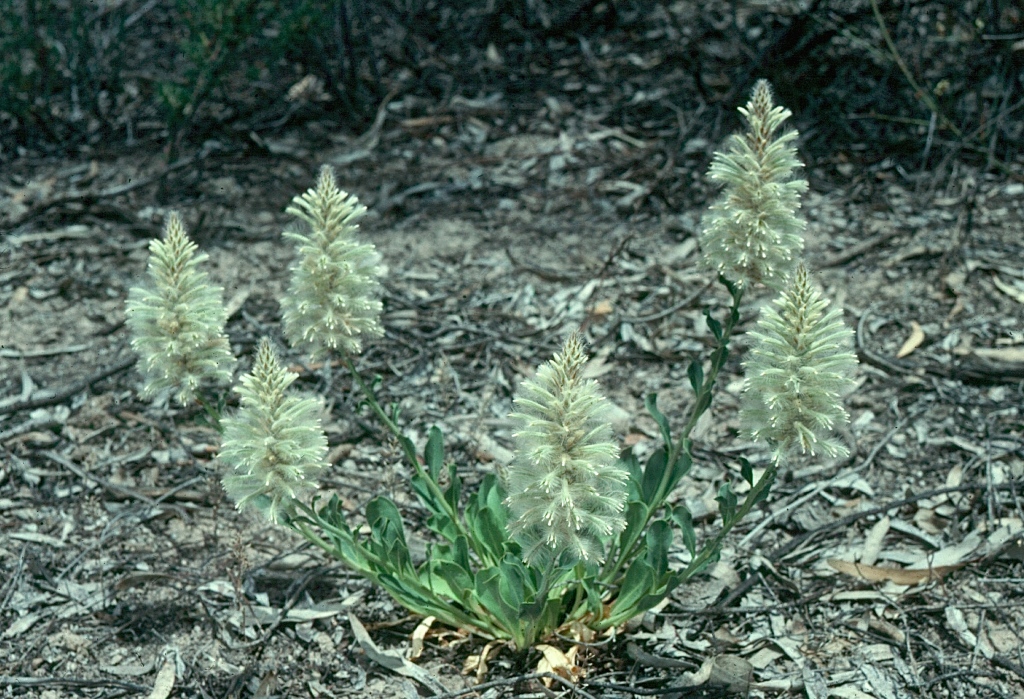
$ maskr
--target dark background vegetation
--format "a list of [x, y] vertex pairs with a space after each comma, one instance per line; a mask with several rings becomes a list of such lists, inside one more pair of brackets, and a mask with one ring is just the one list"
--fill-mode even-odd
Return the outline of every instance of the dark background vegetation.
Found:
[[[639, 0], [307, 0], [133, 0], [98, 2], [58, 0], [0, 0], [0, 162], [27, 155], [162, 149], [169, 161], [212, 138], [234, 149], [260, 148], [260, 137], [309, 120], [327, 121], [343, 132], [365, 132], [386, 96], [417, 96], [404, 102], [407, 119], [453, 112], [453, 98], [485, 99], [499, 93], [506, 99], [491, 117], [515, 133], [554, 96], [574, 109], [593, 109], [608, 128], [618, 126], [639, 137], [683, 130], [714, 142], [737, 126], [735, 110], [757, 78], [769, 78], [803, 134], [802, 154], [816, 165], [887, 165], [940, 178], [958, 158], [996, 169], [1020, 156], [1024, 2], [1017, 0], [807, 0], [795, 2], [646, 2]], [[679, 123], [700, 108], [700, 125]]]

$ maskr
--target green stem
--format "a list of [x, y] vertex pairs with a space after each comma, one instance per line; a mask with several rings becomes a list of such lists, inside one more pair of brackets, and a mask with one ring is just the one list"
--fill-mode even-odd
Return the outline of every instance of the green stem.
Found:
[[648, 512], [643, 525], [638, 529], [634, 538], [619, 551], [617, 557], [609, 556], [609, 561], [615, 560], [613, 565], [604, 567], [600, 580], [610, 583], [617, 579], [622, 569], [635, 555], [641, 543], [642, 536], [652, 518], [661, 507], [675, 485], [671, 480], [674, 469], [674, 465], [684, 451], [689, 452], [691, 442], [689, 436], [703, 414], [710, 408], [715, 384], [718, 376], [728, 356], [728, 344], [739, 318], [739, 308], [743, 294], [743, 287], [731, 286], [730, 290], [732, 301], [727, 319], [722, 329], [721, 340], [712, 355], [710, 370], [704, 377], [691, 408], [689, 417], [678, 438], [674, 443], [665, 445], [668, 450], [664, 472], [652, 502], [648, 504]]
[[777, 466], [773, 461], [754, 485], [731, 521], [723, 523], [722, 528], [713, 540], [705, 545], [697, 555], [680, 575], [681, 582], [684, 582], [703, 569], [720, 548], [724, 539], [735, 525], [747, 516], [754, 505], [761, 500], [768, 489], [774, 481], [777, 474]]
[[425, 471], [420, 463], [412, 443], [379, 404], [371, 388], [361, 376], [348, 356], [343, 354], [343, 361], [362, 391], [372, 411], [398, 441], [402, 449], [407, 462], [412, 466], [416, 473], [427, 485], [435, 499], [444, 509], [460, 535], [464, 536], [476, 555], [483, 561], [493, 563], [490, 557], [469, 533], [454, 507], [449, 502], [434, 479]]

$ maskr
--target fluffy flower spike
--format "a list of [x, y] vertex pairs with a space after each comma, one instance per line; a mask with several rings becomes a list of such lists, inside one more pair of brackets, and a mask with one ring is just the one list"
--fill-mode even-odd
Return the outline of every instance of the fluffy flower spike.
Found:
[[826, 310], [829, 303], [814, 286], [805, 268], [801, 265], [774, 306], [764, 307], [756, 330], [748, 333], [753, 338], [749, 361], [745, 362], [746, 374], [741, 421], [750, 437], [766, 441], [774, 447], [774, 459], [778, 462], [799, 452], [814, 454], [821, 452], [831, 457], [845, 455], [849, 451], [829, 434], [834, 426], [849, 421], [840, 399], [855, 385], [851, 377], [858, 361], [852, 351], [852, 332], [844, 326], [839, 309]]
[[194, 399], [203, 384], [226, 384], [230, 382], [235, 362], [224, 329], [227, 319], [222, 300], [222, 288], [207, 284], [207, 274], [198, 268], [208, 255], [196, 253], [197, 247], [187, 236], [179, 216], [173, 212], [167, 219], [164, 238], [151, 241], [148, 267], [149, 285], [130, 289], [126, 309], [126, 322], [133, 336], [132, 345], [141, 358], [140, 368], [144, 378], [143, 396], [153, 396], [166, 392], [176, 392], [176, 400], [184, 406]]
[[516, 455], [507, 473], [508, 504], [512, 517], [510, 532], [522, 545], [524, 559], [528, 564], [562, 555], [562, 561], [601, 561], [604, 556], [604, 542], [626, 525], [623, 514], [628, 474], [616, 464], [619, 449], [611, 441], [611, 429], [604, 417], [607, 407], [595, 381], [581, 378], [587, 359], [580, 336], [574, 332], [566, 341], [561, 353], [539, 368], [534, 378], [523, 382], [514, 403], [518, 411], [510, 416], [521, 424], [515, 436]]
[[224, 432], [218, 461], [232, 471], [223, 478], [224, 489], [240, 510], [251, 506], [258, 509], [272, 521], [278, 521], [293, 512], [293, 501], [304, 497], [317, 488], [313, 479], [326, 465], [327, 441], [320, 424], [322, 406], [318, 400], [286, 395], [286, 389], [298, 377], [281, 366], [269, 342], [265, 339], [260, 343], [252, 370], [235, 389], [241, 396], [241, 406], [237, 414], [222, 421]]
[[385, 272], [374, 245], [361, 243], [354, 237], [358, 220], [367, 212], [356, 197], [338, 189], [333, 170], [328, 166], [323, 166], [316, 187], [295, 198], [286, 211], [307, 222], [309, 229], [307, 234], [287, 232], [283, 235], [297, 242], [298, 256], [293, 266], [289, 292], [282, 302], [284, 332], [291, 344], [309, 351], [316, 359], [338, 350], [351, 354], [360, 353], [362, 336], [377, 337], [384, 335], [379, 319], [382, 309], [379, 278]]
[[760, 80], [755, 85], [751, 99], [745, 107], [739, 109], [749, 124], [749, 132], [729, 137], [726, 152], [716, 152], [708, 174], [711, 179], [725, 185], [725, 189], [706, 215], [700, 237], [705, 264], [736, 283], [761, 282], [778, 289], [797, 265], [803, 246], [802, 232], [806, 222], [796, 213], [800, 206], [800, 196], [808, 187], [806, 180], [795, 178], [792, 171], [802, 166], [792, 143], [797, 137], [795, 129], [776, 136], [776, 131], [791, 114], [789, 110], [774, 105], [768, 81]]

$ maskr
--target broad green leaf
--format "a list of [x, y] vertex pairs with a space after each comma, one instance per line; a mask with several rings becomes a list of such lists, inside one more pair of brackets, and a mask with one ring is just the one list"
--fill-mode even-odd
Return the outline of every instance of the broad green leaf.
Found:
[[741, 474], [743, 478], [749, 485], [753, 486], [754, 484], [752, 467], [747, 459], [741, 456], [739, 459], [741, 467]]
[[653, 591], [654, 581], [654, 571], [643, 557], [638, 557], [631, 564], [624, 578], [618, 595], [612, 605], [612, 614], [616, 616], [627, 615], [627, 618], [633, 615], [632, 611], [638, 601]]
[[687, 372], [690, 384], [695, 394], [698, 394], [703, 386], [704, 376], [701, 359], [694, 359], [689, 364]]
[[709, 310], [705, 312], [706, 322], [707, 326], [715, 338], [719, 343], [722, 341], [723, 333], [721, 323], [714, 318]]
[[512, 608], [504, 599], [500, 590], [502, 574], [496, 566], [477, 571], [474, 582], [474, 596], [482, 607], [503, 627], [511, 632], [519, 627], [518, 617], [519, 613], [518, 607]]
[[692, 520], [692, 516], [688, 509], [683, 505], [676, 505], [671, 512], [671, 516], [673, 520], [679, 528], [685, 546], [692, 556], [696, 556], [696, 536]]
[[637, 458], [630, 447], [620, 454], [617, 466], [625, 470], [629, 475], [629, 479], [627, 485], [627, 501], [639, 501], [643, 499], [642, 491], [643, 471]]
[[457, 511], [461, 494], [461, 479], [458, 474], [456, 465], [453, 463], [448, 466], [449, 476], [449, 486], [445, 489], [444, 494], [445, 498], [453, 511]]
[[428, 438], [424, 452], [424, 459], [429, 475], [436, 483], [443, 467], [444, 457], [443, 434], [440, 429], [435, 426], [430, 429]]
[[726, 483], [721, 486], [718, 496], [715, 498], [719, 505], [720, 512], [723, 520], [723, 526], [728, 526], [734, 523], [737, 505], [737, 497], [732, 491], [729, 483]]
[[668, 567], [668, 555], [671, 548], [673, 537], [672, 528], [667, 521], [657, 520], [651, 523], [646, 533], [646, 559], [648, 564], [654, 572], [655, 579], [660, 580], [666, 574]]
[[626, 523], [624, 530], [620, 533], [619, 538], [620, 546], [622, 550], [628, 550], [636, 540], [640, 537], [642, 528], [647, 520], [649, 510], [643, 502], [633, 501], [628, 504], [625, 515]]
[[767, 498], [770, 493], [771, 487], [774, 483], [777, 474], [773, 471], [768, 474], [769, 480], [761, 492], [755, 496], [755, 500], [750, 504], [753, 506]]
[[671, 476], [669, 480], [669, 493], [676, 486], [681, 479], [687, 475], [692, 466], [692, 458], [690, 452], [691, 441], [687, 437], [684, 441], [683, 449], [677, 458], [673, 468]]
[[664, 446], [655, 451], [648, 459], [644, 472], [642, 484], [642, 496], [643, 500], [648, 506], [653, 507], [659, 505], [654, 500], [657, 495], [658, 489], [665, 472], [667, 455]]
[[672, 442], [670, 426], [666, 417], [660, 411], [657, 406], [657, 393], [649, 393], [645, 400], [645, 406], [648, 411], [656, 422], [658, 424], [666, 449], [670, 449]]
[[474, 522], [473, 535], [491, 554], [495, 560], [500, 560], [505, 554], [504, 545], [506, 540], [504, 529], [498, 522], [490, 507], [480, 510]]
[[[448, 561], [441, 561], [429, 567], [431, 573], [441, 578], [446, 584], [451, 597], [461, 602], [465, 602], [473, 588], [474, 581], [473, 576], [460, 566]], [[437, 592], [437, 586], [433, 587]]]

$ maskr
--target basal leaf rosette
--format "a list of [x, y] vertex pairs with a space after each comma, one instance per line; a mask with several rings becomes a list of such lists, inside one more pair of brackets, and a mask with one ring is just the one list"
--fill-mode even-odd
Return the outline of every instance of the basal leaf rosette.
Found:
[[624, 527], [624, 508], [628, 474], [616, 465], [619, 450], [611, 440], [612, 430], [605, 417], [607, 405], [595, 381], [583, 379], [582, 375], [587, 359], [580, 336], [574, 333], [567, 340], [560, 354], [539, 368], [535, 377], [523, 382], [513, 402], [517, 410], [510, 416], [521, 425], [515, 435], [515, 457], [506, 475], [507, 503], [511, 513], [510, 533], [522, 546], [524, 560], [530, 564], [552, 560], [562, 563], [603, 560], [605, 542]]

